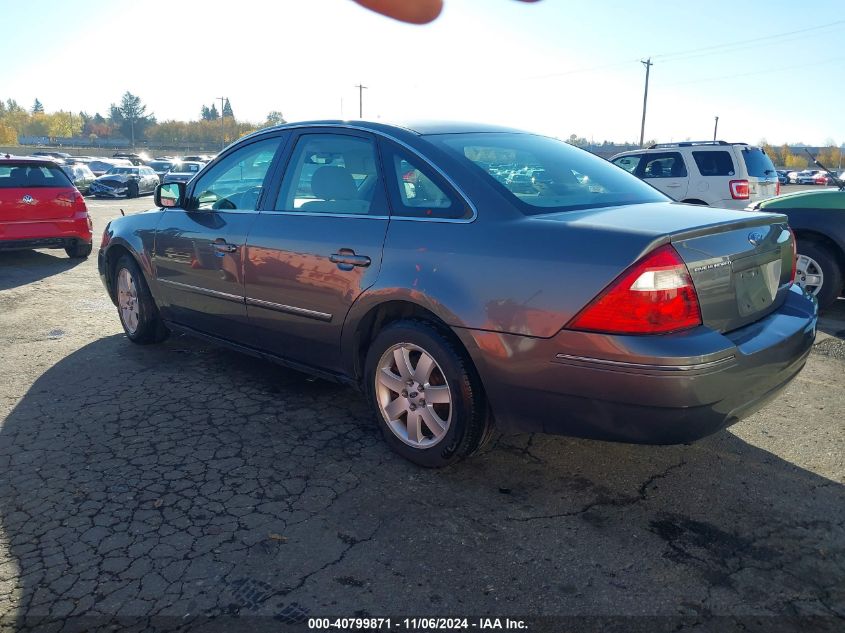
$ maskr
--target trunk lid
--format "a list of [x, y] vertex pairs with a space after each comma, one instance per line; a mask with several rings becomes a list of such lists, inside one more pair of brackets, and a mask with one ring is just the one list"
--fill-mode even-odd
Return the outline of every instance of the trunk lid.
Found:
[[563, 221], [572, 227], [599, 232], [591, 240], [607, 233], [628, 235], [623, 241], [640, 243], [644, 246], [640, 256], [667, 242], [672, 244], [687, 266], [699, 300], [703, 323], [714, 330], [725, 332], [742, 327], [771, 313], [783, 303], [790, 285], [793, 259], [793, 238], [784, 215], [731, 210], [667, 203], [658, 203], [609, 208], [584, 212], [554, 214], [544, 219]]

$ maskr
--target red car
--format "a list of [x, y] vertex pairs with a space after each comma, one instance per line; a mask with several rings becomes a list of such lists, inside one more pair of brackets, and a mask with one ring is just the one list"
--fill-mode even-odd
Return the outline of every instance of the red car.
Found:
[[48, 159], [31, 157], [13, 157], [6, 155], [0, 157], [0, 250], [11, 250], [45, 248], [63, 248], [70, 258], [87, 258], [92, 250], [92, 223], [83, 197], [56, 163]]

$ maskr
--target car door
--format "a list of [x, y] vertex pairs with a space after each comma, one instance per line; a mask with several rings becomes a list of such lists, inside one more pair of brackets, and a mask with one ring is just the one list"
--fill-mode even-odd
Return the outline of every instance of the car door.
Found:
[[371, 134], [344, 128], [306, 128], [296, 133], [284, 169], [279, 168], [277, 194], [260, 212], [247, 241], [244, 277], [247, 312], [255, 346], [292, 361], [332, 371], [340, 370], [340, 336], [345, 317], [352, 304], [364, 290], [374, 284], [379, 273], [389, 214], [375, 140]]
[[634, 174], [639, 177], [676, 201], [683, 200], [686, 196], [689, 186], [689, 174], [682, 156], [679, 152], [646, 153], [637, 166]]
[[156, 231], [154, 254], [156, 277], [163, 297], [162, 308], [164, 318], [207, 334], [234, 341], [243, 341], [246, 337], [247, 319], [243, 285], [244, 246], [248, 232], [255, 219], [269, 169], [286, 135], [262, 136], [253, 142], [236, 146], [215, 165], [196, 179], [189, 188], [185, 208], [167, 208]]

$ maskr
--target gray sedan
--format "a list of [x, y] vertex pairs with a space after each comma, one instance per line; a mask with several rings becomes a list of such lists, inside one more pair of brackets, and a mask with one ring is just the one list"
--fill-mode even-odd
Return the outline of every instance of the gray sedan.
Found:
[[[98, 268], [129, 340], [141, 344], [160, 342], [174, 329], [329, 379], [355, 385], [366, 393], [386, 442], [402, 456], [427, 467], [443, 466], [477, 451], [495, 427], [508, 431], [544, 432], [640, 443], [684, 443], [715, 432], [762, 407], [799, 373], [815, 340], [816, 301], [795, 284], [795, 242], [785, 216], [678, 204], [623, 170], [587, 152], [551, 138], [483, 125], [421, 123], [403, 126], [329, 121], [285, 125], [260, 131], [235, 143], [186, 184], [164, 183], [156, 192], [157, 210], [116, 219], [105, 228]], [[534, 182], [515, 176], [541, 173]]]

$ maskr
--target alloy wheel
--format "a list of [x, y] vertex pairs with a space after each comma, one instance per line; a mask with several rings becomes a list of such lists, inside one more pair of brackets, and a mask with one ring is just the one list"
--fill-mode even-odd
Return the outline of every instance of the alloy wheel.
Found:
[[451, 424], [453, 407], [451, 391], [442, 369], [430, 353], [418, 346], [410, 343], [399, 343], [388, 348], [380, 358], [375, 375], [375, 390], [380, 412], [391, 431], [404, 443], [414, 448], [427, 449], [439, 443], [446, 435]]
[[805, 255], [799, 253], [796, 265], [796, 283], [812, 295], [818, 295], [822, 288], [824, 280], [824, 276], [822, 268], [817, 261]]
[[140, 317], [137, 288], [136, 283], [130, 271], [125, 268], [121, 268], [118, 274], [118, 306], [122, 322], [130, 334], [135, 334], [138, 328]]

